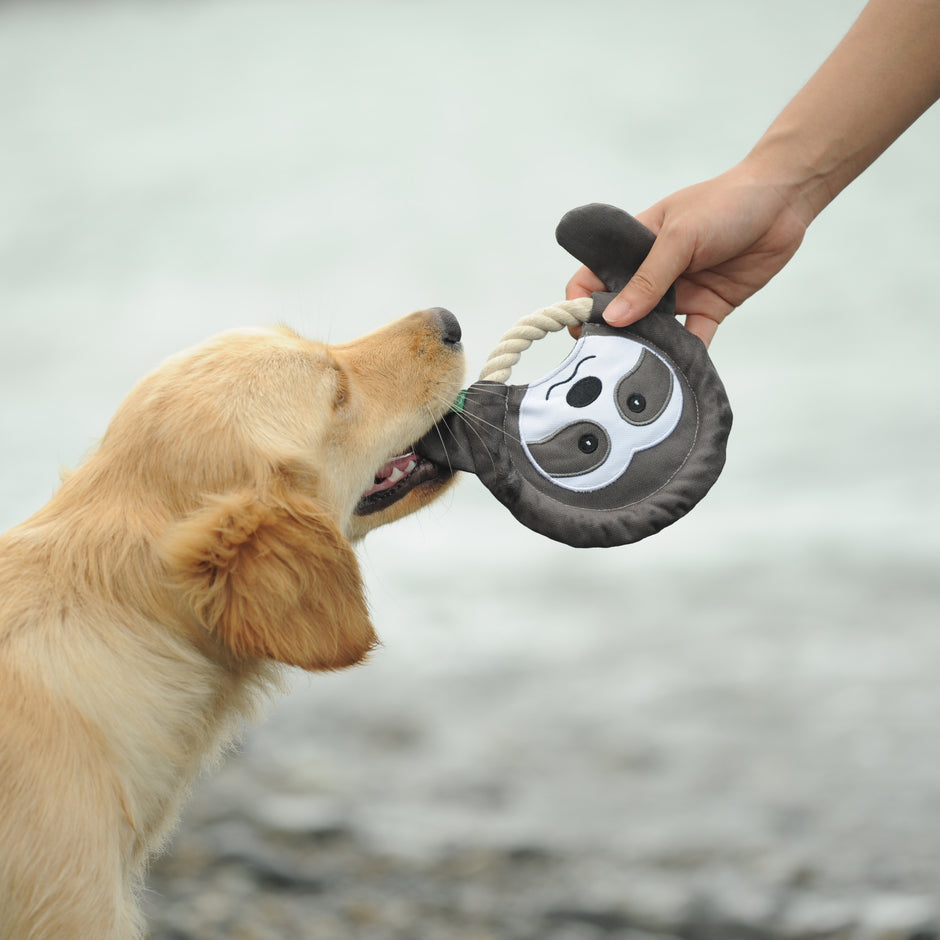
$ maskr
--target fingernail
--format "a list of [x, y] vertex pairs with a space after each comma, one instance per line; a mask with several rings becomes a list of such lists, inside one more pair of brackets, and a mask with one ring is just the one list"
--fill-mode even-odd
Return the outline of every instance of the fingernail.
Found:
[[627, 301], [616, 296], [608, 305], [604, 311], [603, 316], [604, 320], [609, 324], [613, 326], [622, 326], [629, 322], [632, 309], [631, 305]]

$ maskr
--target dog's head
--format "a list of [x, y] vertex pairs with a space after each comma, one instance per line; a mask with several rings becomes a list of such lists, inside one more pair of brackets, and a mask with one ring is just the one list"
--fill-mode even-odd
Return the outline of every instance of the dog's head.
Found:
[[163, 525], [158, 549], [173, 586], [198, 625], [238, 660], [270, 659], [311, 669], [338, 668], [358, 662], [376, 642], [351, 541], [432, 501], [451, 478], [448, 471], [414, 455], [411, 446], [450, 408], [464, 376], [459, 326], [447, 310], [418, 312], [356, 341], [333, 346], [307, 341], [286, 328], [225, 333], [169, 360], [137, 386], [116, 415], [95, 458], [144, 514], [159, 505], [169, 522]]

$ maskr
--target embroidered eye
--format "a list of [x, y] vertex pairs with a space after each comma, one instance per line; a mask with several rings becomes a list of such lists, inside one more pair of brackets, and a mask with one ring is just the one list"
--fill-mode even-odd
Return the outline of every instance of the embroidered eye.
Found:
[[646, 399], [641, 393], [631, 393], [626, 400], [626, 404], [629, 411], [635, 414], [641, 414], [646, 408]]
[[590, 433], [582, 435], [578, 442], [578, 447], [581, 452], [587, 454], [591, 454], [595, 452], [599, 445], [599, 441], [596, 435]]
[[555, 479], [583, 475], [602, 465], [607, 459], [612, 448], [609, 436], [602, 426], [590, 421], [578, 421], [563, 428], [541, 441], [526, 443], [534, 464], [548, 476]]
[[617, 387], [615, 394], [618, 410], [625, 421], [637, 427], [649, 425], [658, 419], [672, 398], [673, 392], [673, 376], [671, 370], [663, 360], [648, 350], [644, 350], [634, 369], [622, 378]]
[[591, 404], [597, 399], [602, 390], [602, 382], [597, 376], [585, 376], [576, 382], [567, 392], [566, 399], [568, 405], [575, 408], [581, 408]]

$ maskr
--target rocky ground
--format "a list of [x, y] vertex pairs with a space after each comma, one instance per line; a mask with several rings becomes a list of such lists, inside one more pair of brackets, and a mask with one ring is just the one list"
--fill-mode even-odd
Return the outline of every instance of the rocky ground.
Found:
[[[365, 668], [299, 682], [217, 773], [199, 785], [169, 852], [153, 868], [147, 900], [154, 940], [601, 940], [931, 940], [940, 936], [940, 839], [933, 717], [938, 713], [934, 578], [929, 568], [826, 564], [824, 607], [819, 583], [811, 606], [786, 584], [806, 582], [822, 566], [797, 562], [785, 570], [736, 572], [736, 592], [716, 572], [683, 576], [683, 590], [669, 598], [655, 572], [634, 573], [629, 595], [646, 613], [632, 621], [619, 614], [624, 586], [603, 590], [609, 575], [581, 573], [581, 586], [595, 601], [591, 628], [573, 626], [576, 601], [564, 587], [546, 587], [544, 600], [554, 616], [526, 617], [524, 597], [496, 591], [510, 629], [486, 644], [472, 626], [485, 620], [486, 595], [465, 598], [449, 624], [416, 621], [395, 599], [413, 587], [403, 569], [377, 600], [384, 609], [386, 647]], [[686, 609], [700, 610], [694, 631], [682, 615]], [[414, 579], [437, 580], [433, 567]]]
[[274, 828], [239, 815], [221, 815], [213, 819], [189, 819], [172, 855], [155, 865], [148, 897], [153, 940], [464, 940], [824, 940], [935, 940], [939, 935], [936, 907], [928, 897], [887, 891], [863, 897], [818, 892], [812, 871], [797, 872], [766, 895], [755, 897], [745, 885], [700, 882], [700, 859], [690, 858], [673, 870], [646, 865], [636, 870], [595, 854], [563, 855], [535, 845], [455, 849], [426, 858], [396, 856], [372, 847], [352, 830], [339, 826], [300, 830]]

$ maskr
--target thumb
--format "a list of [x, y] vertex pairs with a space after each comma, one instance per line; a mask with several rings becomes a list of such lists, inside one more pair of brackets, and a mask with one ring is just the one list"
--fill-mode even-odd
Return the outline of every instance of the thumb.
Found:
[[660, 233], [646, 258], [630, 280], [604, 311], [604, 320], [613, 326], [623, 326], [637, 321], [650, 312], [659, 302], [678, 277], [687, 269], [692, 257], [692, 248], [679, 244], [667, 234]]

